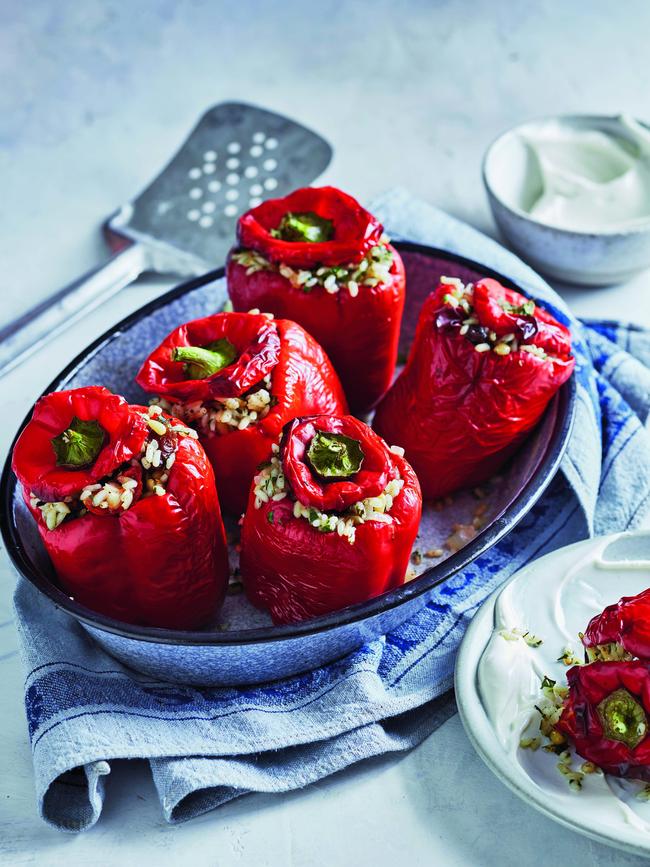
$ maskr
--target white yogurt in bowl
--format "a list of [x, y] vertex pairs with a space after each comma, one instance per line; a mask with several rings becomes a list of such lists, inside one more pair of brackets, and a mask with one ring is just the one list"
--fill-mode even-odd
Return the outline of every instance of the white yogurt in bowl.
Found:
[[494, 217], [501, 231], [519, 253], [541, 271], [569, 282], [596, 285], [617, 282], [650, 265], [650, 130], [643, 124], [629, 117], [574, 115], [525, 123], [503, 134], [488, 149], [484, 162], [483, 175]]

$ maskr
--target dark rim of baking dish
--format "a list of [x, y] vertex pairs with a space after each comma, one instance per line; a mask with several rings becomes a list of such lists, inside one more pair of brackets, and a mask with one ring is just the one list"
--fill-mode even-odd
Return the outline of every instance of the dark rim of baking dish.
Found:
[[[23, 421], [10, 448], [0, 483], [0, 500], [6, 520], [1, 522], [3, 540], [17, 570], [60, 608], [87, 625], [133, 640], [166, 644], [191, 645], [235, 645], [270, 642], [312, 635], [373, 617], [415, 598], [447, 580], [495, 544], [509, 532], [542, 495], [557, 471], [571, 432], [575, 411], [576, 387], [573, 375], [559, 390], [555, 397], [557, 418], [543, 457], [534, 473], [501, 515], [463, 548], [440, 563], [427, 569], [411, 582], [365, 602], [299, 623], [220, 632], [175, 630], [126, 624], [90, 610], [70, 598], [32, 565], [19, 536], [13, 506], [17, 480], [11, 468], [11, 457], [16, 440], [31, 417], [31, 409]], [[220, 268], [183, 283], [148, 303], [113, 326], [76, 356], [42, 393], [59, 390], [86, 360], [114, 338], [116, 334], [182, 295], [223, 277], [226, 269]], [[511, 288], [517, 288], [514, 281], [480, 263], [437, 248], [410, 242], [395, 242], [396, 249], [446, 260], [497, 279]]]

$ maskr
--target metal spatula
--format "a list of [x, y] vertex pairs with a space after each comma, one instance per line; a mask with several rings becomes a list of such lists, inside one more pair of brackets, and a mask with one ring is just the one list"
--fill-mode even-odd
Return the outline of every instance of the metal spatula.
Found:
[[145, 270], [191, 277], [221, 264], [234, 240], [237, 217], [266, 198], [285, 195], [293, 189], [311, 183], [328, 166], [333, 150], [323, 138], [286, 117], [249, 105], [226, 102], [209, 109], [165, 169], [133, 203], [124, 206], [104, 225], [108, 240], [115, 253], [107, 262], [75, 281], [0, 330], [0, 376], [63, 329], [136, 279]]

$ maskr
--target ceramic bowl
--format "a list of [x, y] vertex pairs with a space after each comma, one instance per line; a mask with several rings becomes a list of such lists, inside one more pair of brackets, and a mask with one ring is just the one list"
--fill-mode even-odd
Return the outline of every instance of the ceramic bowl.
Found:
[[562, 281], [582, 285], [605, 285], [620, 282], [650, 266], [650, 220], [633, 228], [617, 231], [584, 232], [552, 227], [534, 219], [526, 212], [541, 190], [541, 178], [539, 190], [523, 181], [535, 170], [530, 153], [521, 136], [539, 132], [553, 125], [574, 130], [598, 130], [634, 143], [615, 116], [591, 115], [566, 115], [527, 122], [510, 129], [498, 137], [489, 147], [483, 160], [483, 179], [492, 213], [499, 229], [514, 250], [536, 269]]
[[[503, 472], [502, 478], [487, 502], [486, 525], [462, 550], [414, 565], [415, 577], [403, 586], [361, 604], [294, 625], [274, 627], [269, 617], [253, 608], [242, 594], [229, 596], [211, 626], [202, 631], [190, 632], [135, 626], [107, 618], [80, 605], [60, 590], [33, 520], [25, 506], [8, 458], [0, 486], [3, 537], [9, 554], [17, 568], [46, 598], [75, 618], [106, 651], [133, 668], [157, 678], [191, 684], [210, 685], [264, 682], [309, 670], [356, 650], [365, 642], [391, 631], [426, 604], [440, 585], [507, 534], [537, 501], [556, 473], [570, 434], [574, 411], [575, 386], [572, 378], [556, 394], [539, 424]], [[133, 381], [142, 360], [166, 334], [181, 323], [219, 310], [228, 296], [222, 268], [187, 283], [148, 304], [118, 324], [82, 352], [48, 387], [48, 391], [99, 383], [139, 404], [147, 399]], [[407, 295], [400, 338], [400, 355], [408, 352], [422, 303], [442, 275], [456, 276], [466, 282], [490, 275], [513, 287], [512, 280], [476, 263], [426, 246], [397, 243], [407, 272]], [[452, 504], [439, 511], [429, 504], [424, 510], [416, 546], [423, 550], [442, 548], [453, 523], [470, 523], [477, 504], [470, 491], [456, 495]]]

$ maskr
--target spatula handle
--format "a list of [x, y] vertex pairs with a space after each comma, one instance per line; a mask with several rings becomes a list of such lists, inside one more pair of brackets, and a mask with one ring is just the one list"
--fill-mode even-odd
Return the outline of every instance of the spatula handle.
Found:
[[0, 330], [0, 376], [47, 343], [50, 339], [135, 280], [146, 268], [146, 256], [142, 247], [136, 243], [129, 246], [114, 255], [106, 262], [57, 292]]

